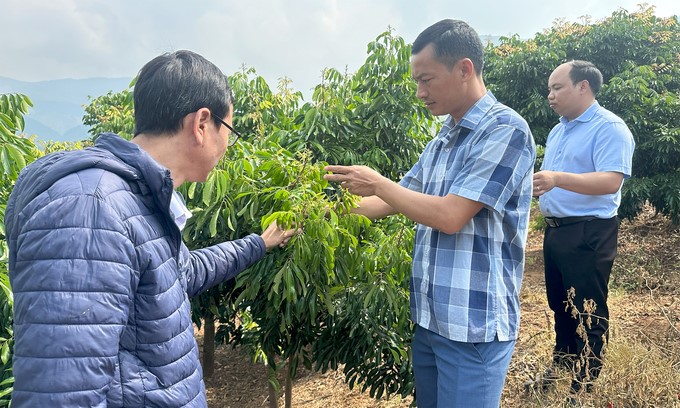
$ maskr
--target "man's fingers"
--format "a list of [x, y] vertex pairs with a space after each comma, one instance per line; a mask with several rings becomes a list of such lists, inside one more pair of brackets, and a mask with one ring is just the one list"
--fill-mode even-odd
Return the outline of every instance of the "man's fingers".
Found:
[[283, 248], [284, 247], [288, 244], [290, 240], [293, 236], [298, 235], [302, 233], [302, 228], [297, 228], [299, 229], [292, 229], [284, 231], [282, 231], [281, 240], [280, 244], [279, 242], [279, 247]]
[[324, 176], [345, 175], [351, 172], [352, 166], [328, 165], [330, 166], [324, 166], [324, 170], [330, 173], [335, 173], [333, 174], [328, 174]]
[[324, 177], [325, 180], [330, 181], [334, 181], [332, 182], [338, 181], [342, 181], [340, 180], [344, 179], [344, 175], [336, 174], [325, 174]]
[[283, 233], [283, 236], [285, 240], [288, 240], [294, 236], [302, 233], [302, 229], [298, 228], [299, 229], [292, 229], [288, 230]]

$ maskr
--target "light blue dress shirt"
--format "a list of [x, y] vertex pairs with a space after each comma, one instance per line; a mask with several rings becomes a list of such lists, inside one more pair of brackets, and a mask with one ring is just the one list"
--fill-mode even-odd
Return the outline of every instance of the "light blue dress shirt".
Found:
[[[540, 170], [547, 170], [580, 174], [591, 172], [620, 172], [627, 178], [631, 176], [632, 159], [635, 143], [632, 134], [621, 118], [602, 107], [595, 101], [587, 110], [571, 122], [562, 116], [547, 138], [544, 160]], [[621, 186], [616, 193], [601, 195], [589, 195], [581, 194], [556, 187], [541, 196], [539, 200], [541, 213], [545, 216], [556, 217], [593, 216], [607, 219], [616, 216], [621, 199]]]

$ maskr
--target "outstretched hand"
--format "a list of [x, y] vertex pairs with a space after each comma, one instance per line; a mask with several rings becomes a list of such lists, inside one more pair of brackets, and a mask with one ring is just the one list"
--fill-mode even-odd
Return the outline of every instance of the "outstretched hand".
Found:
[[277, 246], [282, 248], [286, 246], [290, 239], [294, 236], [301, 233], [303, 231], [297, 228], [293, 229], [284, 230], [280, 228], [274, 220], [261, 235], [265, 243], [267, 251]]
[[376, 171], [366, 166], [355, 165], [349, 166], [329, 165], [323, 169], [331, 173], [324, 175], [324, 179], [335, 182], [339, 182], [341, 186], [347, 189], [350, 193], [364, 197], [375, 195], [379, 184], [388, 180]]

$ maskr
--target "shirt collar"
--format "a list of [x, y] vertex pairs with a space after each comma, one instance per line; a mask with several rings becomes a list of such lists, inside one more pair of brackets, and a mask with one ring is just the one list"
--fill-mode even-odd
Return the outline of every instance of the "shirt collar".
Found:
[[442, 141], [448, 141], [451, 135], [459, 132], [451, 132], [458, 127], [463, 127], [473, 131], [478, 126], [481, 121], [492, 108], [496, 104], [497, 100], [491, 91], [487, 91], [465, 114], [457, 124], [451, 115], [448, 117], [444, 124], [444, 128], [448, 128], [446, 132], [440, 132]]
[[185, 226], [188, 219], [192, 217], [192, 213], [187, 208], [181, 195], [177, 192], [173, 190], [171, 197], [169, 210], [176, 224], [181, 231]]
[[497, 101], [494, 95], [489, 91], [487, 91], [465, 114], [459, 123], [460, 126], [472, 130], [476, 128], [489, 111], [490, 111]]
[[565, 116], [560, 117], [560, 122], [565, 125], [571, 122], [588, 122], [594, 117], [595, 113], [600, 107], [599, 103], [595, 100], [583, 113], [573, 120], [569, 121]]

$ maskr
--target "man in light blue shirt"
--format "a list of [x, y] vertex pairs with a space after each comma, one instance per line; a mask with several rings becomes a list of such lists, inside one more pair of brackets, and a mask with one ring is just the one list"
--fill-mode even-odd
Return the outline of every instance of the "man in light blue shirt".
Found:
[[[550, 106], [561, 116], [560, 121], [552, 130], [548, 136], [542, 170], [534, 175], [534, 194], [540, 197], [540, 208], [548, 226], [544, 238], [545, 277], [548, 302], [554, 313], [556, 338], [552, 364], [575, 370], [571, 390], [576, 393], [584, 387], [588, 390], [601, 371], [603, 347], [608, 337], [609, 317], [607, 302], [609, 277], [616, 254], [618, 229], [617, 211], [620, 204], [623, 180], [631, 176], [632, 156], [635, 144], [631, 133], [623, 120], [599, 105], [595, 97], [602, 84], [602, 74], [592, 63], [584, 61], [571, 61], [558, 66], [550, 76], [548, 85]], [[583, 300], [592, 300], [597, 307], [593, 310], [586, 310]], [[577, 328], [581, 323], [587, 335], [578, 335]], [[578, 309], [577, 318], [572, 313], [572, 308]], [[585, 319], [589, 317], [593, 320], [589, 325]]]
[[533, 137], [525, 120], [514, 111], [498, 102], [486, 88], [482, 77], [483, 47], [477, 33], [463, 21], [443, 20], [422, 32], [413, 44], [411, 64], [412, 74], [418, 85], [417, 95], [434, 115], [449, 115], [437, 137], [430, 141], [416, 164], [398, 184], [363, 166], [328, 166], [326, 179], [339, 182], [352, 193], [364, 196], [355, 211], [374, 219], [400, 212], [417, 223], [410, 294], [411, 318], [417, 325], [412, 345], [417, 403], [419, 407], [461, 408], [498, 407], [507, 371], [518, 333], [520, 312], [519, 294], [524, 267], [524, 255], [531, 198], [531, 184], [535, 153]]

